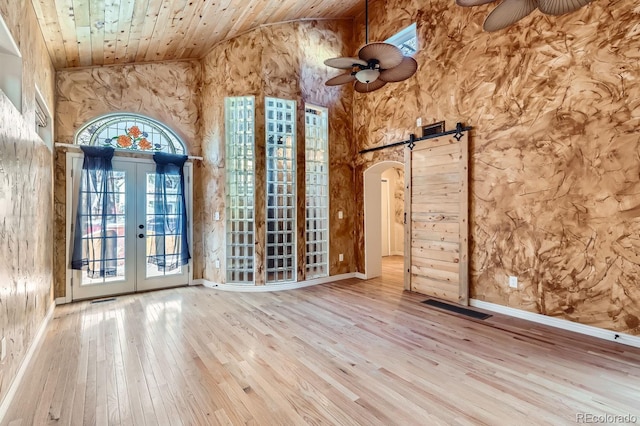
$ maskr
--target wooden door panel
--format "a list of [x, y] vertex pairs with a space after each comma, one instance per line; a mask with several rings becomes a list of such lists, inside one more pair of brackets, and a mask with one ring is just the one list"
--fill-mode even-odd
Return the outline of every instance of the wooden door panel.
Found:
[[412, 248], [411, 255], [414, 260], [422, 258], [423, 259], [436, 261], [440, 260], [456, 264], [459, 263], [460, 257], [459, 253], [459, 249], [456, 244], [455, 249], [447, 250], [446, 251], [442, 248], [436, 248], [432, 249], [428, 248]]
[[408, 225], [406, 239], [409, 256], [407, 267], [409, 287], [412, 291], [455, 302], [464, 305], [468, 305], [468, 246], [468, 135], [466, 132], [459, 141], [452, 135], [420, 142], [411, 149], [407, 148], [405, 155], [407, 167], [407, 194], [406, 209]]
[[435, 202], [419, 203], [413, 204], [412, 212], [416, 215], [414, 218], [416, 220], [421, 220], [420, 213], [456, 213], [456, 214], [460, 212], [460, 206], [459, 202], [451, 201], [452, 202], [434, 201]]
[[417, 275], [412, 278], [412, 287], [411, 291], [446, 300], [457, 302], [459, 292], [457, 286], [458, 285], [452, 285], [446, 286], [440, 281]]

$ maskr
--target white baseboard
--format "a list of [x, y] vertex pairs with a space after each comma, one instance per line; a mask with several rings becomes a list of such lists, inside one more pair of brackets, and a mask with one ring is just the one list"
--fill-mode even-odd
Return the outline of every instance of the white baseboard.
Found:
[[52, 303], [30, 346], [5, 396], [0, 405], [0, 424], [2, 422], [27, 370], [36, 350], [41, 342], [47, 327], [53, 315], [56, 303]]
[[538, 323], [594, 337], [627, 345], [640, 348], [640, 336], [636, 336], [604, 329], [544, 315], [521, 310], [501, 305], [474, 299], [470, 299], [471, 306], [506, 315], [523, 319]]
[[366, 274], [360, 273], [361, 272], [356, 272], [354, 277], [362, 280], [366, 280], [368, 279]]
[[55, 304], [56, 306], [65, 304], [70, 303], [71, 303], [71, 300], [67, 300], [67, 298], [65, 297], [59, 297], [55, 299]]
[[257, 286], [250, 284], [225, 284], [217, 283], [204, 279], [194, 280], [194, 283], [204, 285], [205, 287], [234, 292], [267, 292], [298, 289], [311, 286], [333, 282], [357, 277], [355, 273], [346, 273], [348, 274], [343, 274], [326, 277], [304, 281], [291, 283], [265, 285]]
[[390, 254], [392, 256], [404, 256], [404, 251], [391, 251]]

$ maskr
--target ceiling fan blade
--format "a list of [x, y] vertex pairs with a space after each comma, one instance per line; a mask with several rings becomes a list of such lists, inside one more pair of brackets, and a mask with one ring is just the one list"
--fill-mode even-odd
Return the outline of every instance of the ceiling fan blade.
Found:
[[496, 1], [497, 0], [456, 0], [456, 4], [459, 6], [466, 7], [470, 7], [477, 6], [489, 3]]
[[530, 14], [534, 10], [538, 7], [538, 0], [504, 0], [488, 15], [484, 22], [483, 29], [488, 32], [498, 31], [511, 25]]
[[361, 65], [366, 66], [367, 62], [363, 60], [358, 58], [344, 57], [338, 57], [336, 58], [331, 58], [324, 61], [324, 64], [331, 67], [341, 69], [350, 69], [354, 67], [354, 65]]
[[572, 12], [588, 4], [592, 0], [538, 0], [538, 7], [543, 13], [551, 15], [560, 15]]
[[379, 79], [369, 83], [363, 83], [357, 80], [354, 86], [355, 90], [360, 93], [367, 93], [379, 89], [385, 85], [386, 85], [386, 82]]
[[404, 57], [401, 63], [397, 66], [393, 68], [381, 71], [379, 79], [386, 82], [398, 82], [407, 79], [413, 75], [417, 70], [418, 66], [416, 60], [411, 57]]
[[335, 86], [344, 84], [355, 81], [356, 77], [350, 73], [345, 73], [332, 78], [326, 81], [325, 84], [327, 86]]
[[402, 51], [392, 44], [379, 42], [371, 43], [361, 48], [358, 54], [359, 58], [367, 62], [373, 59], [378, 61], [381, 69], [387, 69], [392, 68], [398, 65], [402, 62], [403, 56]]

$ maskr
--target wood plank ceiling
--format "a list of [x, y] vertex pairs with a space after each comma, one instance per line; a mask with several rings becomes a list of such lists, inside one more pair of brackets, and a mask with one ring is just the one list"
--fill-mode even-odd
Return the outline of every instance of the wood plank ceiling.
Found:
[[48, 48], [55, 68], [59, 69], [86, 66], [199, 58], [207, 54], [215, 44], [261, 25], [291, 20], [352, 18], [364, 10], [364, 0], [32, 0]]

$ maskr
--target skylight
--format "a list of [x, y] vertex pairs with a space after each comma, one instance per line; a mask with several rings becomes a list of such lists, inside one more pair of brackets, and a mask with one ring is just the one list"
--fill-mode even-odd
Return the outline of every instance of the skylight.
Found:
[[401, 50], [405, 56], [413, 56], [416, 52], [418, 47], [417, 42], [417, 30], [416, 23], [413, 23], [396, 34], [384, 41], [385, 42], [397, 46]]

